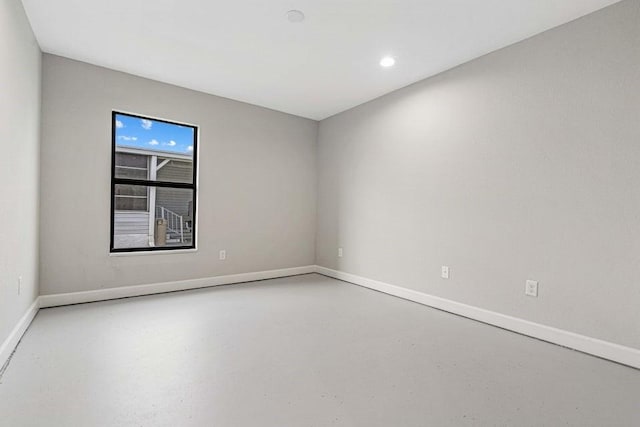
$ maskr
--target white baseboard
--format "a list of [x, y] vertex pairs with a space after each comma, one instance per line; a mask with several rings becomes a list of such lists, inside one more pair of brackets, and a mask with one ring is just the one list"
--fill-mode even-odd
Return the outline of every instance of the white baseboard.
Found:
[[314, 272], [435, 308], [566, 347], [640, 369], [640, 349], [628, 347], [540, 324], [446, 299], [390, 284], [319, 266], [304, 266], [292, 268], [238, 274], [190, 280], [131, 286], [61, 294], [45, 295], [38, 297], [28, 309], [7, 338], [0, 347], [0, 367], [4, 366], [40, 308], [98, 301], [223, 285], [284, 277], [310, 273]]
[[434, 296], [413, 290], [320, 266], [316, 266], [316, 273], [348, 282], [435, 308], [522, 334], [566, 347], [632, 367], [640, 369], [640, 349], [628, 347], [525, 320], [473, 306]]
[[0, 373], [40, 308], [43, 308], [75, 304], [154, 294], [175, 291], [195, 289], [216, 286], [285, 277], [316, 272], [316, 265], [307, 266], [220, 276], [198, 279], [168, 282], [77, 292], [47, 295], [40, 295], [29, 308], [0, 347]]
[[39, 298], [36, 298], [27, 310], [6, 339], [0, 347], [0, 373], [11, 356], [23, 335], [26, 331], [39, 310]]
[[155, 294], [167, 292], [187, 290], [246, 282], [284, 277], [311, 273], [315, 272], [315, 265], [273, 270], [237, 274], [197, 279], [138, 285], [87, 291], [46, 295], [40, 295], [40, 307], [45, 308], [50, 307], [115, 299]]

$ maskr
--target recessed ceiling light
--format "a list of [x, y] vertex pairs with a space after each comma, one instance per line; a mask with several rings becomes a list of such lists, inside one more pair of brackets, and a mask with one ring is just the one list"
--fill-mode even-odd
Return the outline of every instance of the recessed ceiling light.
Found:
[[302, 22], [305, 18], [305, 16], [303, 12], [299, 10], [291, 10], [286, 13], [286, 14], [288, 21], [292, 23], [298, 23]]
[[396, 62], [394, 58], [390, 56], [386, 56], [381, 59], [380, 64], [381, 66], [386, 68], [389, 67], [393, 66], [395, 63]]

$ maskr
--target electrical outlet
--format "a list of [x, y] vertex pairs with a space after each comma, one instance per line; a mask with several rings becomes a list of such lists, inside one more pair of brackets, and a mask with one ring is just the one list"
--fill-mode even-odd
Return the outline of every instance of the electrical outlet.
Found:
[[538, 282], [533, 280], [527, 280], [525, 286], [525, 294], [528, 296], [537, 297], [538, 295]]
[[343, 257], [343, 249], [344, 248], [340, 247], [338, 249], [338, 257]]
[[442, 266], [441, 269], [441, 277], [444, 279], [449, 279], [449, 267], [447, 266]]
[[18, 295], [22, 294], [21, 293], [22, 280], [22, 276], [19, 276], [18, 279]]
[[226, 250], [220, 250], [219, 253], [219, 260], [226, 260]]

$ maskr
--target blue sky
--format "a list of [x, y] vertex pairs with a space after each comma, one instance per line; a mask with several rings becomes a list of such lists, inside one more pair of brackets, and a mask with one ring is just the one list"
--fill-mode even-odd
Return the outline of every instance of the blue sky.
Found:
[[116, 114], [115, 118], [116, 144], [119, 146], [123, 146], [171, 152], [192, 155], [193, 151], [194, 129], [190, 127], [171, 124], [150, 119], [142, 119], [122, 114]]

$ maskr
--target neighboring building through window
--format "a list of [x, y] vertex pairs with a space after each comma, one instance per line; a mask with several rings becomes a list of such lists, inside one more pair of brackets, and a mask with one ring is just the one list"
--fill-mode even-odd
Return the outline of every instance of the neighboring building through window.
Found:
[[197, 144], [197, 127], [188, 125], [117, 112], [112, 113], [112, 173], [111, 252], [121, 252], [184, 249], [195, 248], [195, 239]]

